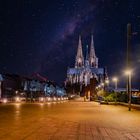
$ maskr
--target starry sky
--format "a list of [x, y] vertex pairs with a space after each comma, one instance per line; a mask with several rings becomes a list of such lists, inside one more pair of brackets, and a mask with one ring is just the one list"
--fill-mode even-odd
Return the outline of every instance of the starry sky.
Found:
[[110, 78], [114, 75], [119, 76], [120, 83], [126, 80], [123, 72], [126, 65], [126, 27], [128, 22], [131, 22], [133, 31], [138, 33], [132, 37], [132, 51], [133, 85], [135, 87], [140, 87], [140, 64], [140, 7], [139, 9], [140, 1], [138, 0], [11, 0], [0, 1], [0, 73], [12, 73], [24, 75], [30, 75], [34, 73], [38, 73], [50, 79], [60, 83], [65, 80], [67, 68], [74, 66], [79, 34], [82, 36], [83, 50], [87, 44], [90, 44], [90, 37], [92, 33], [94, 35], [94, 39], [96, 54], [99, 59], [99, 67], [107, 67]]

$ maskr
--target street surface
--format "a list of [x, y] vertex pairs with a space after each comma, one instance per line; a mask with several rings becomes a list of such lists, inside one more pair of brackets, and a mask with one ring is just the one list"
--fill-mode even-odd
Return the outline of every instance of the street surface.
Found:
[[127, 108], [122, 106], [103, 105], [93, 102], [81, 102], [65, 101], [67, 102], [51, 103], [31, 103], [33, 104], [27, 103], [0, 104], [0, 140], [140, 140], [140, 111], [134, 110], [133, 109], [130, 113]]

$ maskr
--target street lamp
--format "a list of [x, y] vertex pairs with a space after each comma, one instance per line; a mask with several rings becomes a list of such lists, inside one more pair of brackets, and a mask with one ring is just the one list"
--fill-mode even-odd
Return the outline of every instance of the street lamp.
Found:
[[103, 92], [105, 91], [105, 83], [102, 82], [100, 85]]
[[105, 88], [106, 92], [109, 86], [109, 81], [110, 83], [109, 79], [106, 79], [105, 82]]
[[98, 88], [100, 87], [96, 86], [96, 90], [100, 89]]
[[125, 73], [127, 76], [127, 95], [129, 96], [128, 103], [128, 110], [131, 111], [131, 95], [132, 97], [131, 92], [131, 79], [132, 71], [130, 70], [126, 70]]
[[117, 89], [118, 85], [118, 79], [119, 78], [115, 77], [112, 79], [115, 84], [115, 89]]
[[15, 96], [15, 101], [18, 102], [22, 101], [19, 99], [21, 98], [17, 96], [16, 98]]
[[106, 81], [105, 79], [105, 83], [108, 85], [109, 84], [109, 80], [107, 79]]
[[116, 91], [118, 87], [118, 79], [119, 78], [115, 77], [112, 79], [115, 84], [115, 93], [116, 97], [115, 102], [117, 101], [117, 91]]
[[104, 83], [101, 83], [101, 86], [104, 87]]

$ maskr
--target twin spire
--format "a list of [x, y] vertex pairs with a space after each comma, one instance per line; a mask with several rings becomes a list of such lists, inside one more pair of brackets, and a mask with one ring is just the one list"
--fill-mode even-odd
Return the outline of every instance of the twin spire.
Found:
[[79, 36], [79, 38], [78, 49], [76, 58], [83, 58], [82, 43], [81, 40], [81, 36]]
[[[89, 57], [88, 54], [88, 47], [87, 45], [86, 60], [90, 61], [89, 62], [90, 67], [92, 67], [98, 68], [98, 58], [96, 56], [94, 47], [93, 34], [91, 37], [91, 41], [90, 50]], [[76, 58], [75, 67], [84, 67], [85, 62], [84, 64], [84, 58], [82, 49], [82, 45], [81, 36], [79, 36], [79, 40], [77, 54]]]
[[90, 53], [90, 58], [96, 58], [94, 45], [93, 36], [92, 34], [91, 38], [91, 42]]

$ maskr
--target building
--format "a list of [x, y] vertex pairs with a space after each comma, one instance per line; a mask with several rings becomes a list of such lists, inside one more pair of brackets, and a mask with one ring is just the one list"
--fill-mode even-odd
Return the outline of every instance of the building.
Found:
[[92, 34], [91, 39], [90, 49], [89, 49], [87, 44], [86, 49], [86, 55], [84, 58], [83, 52], [83, 48], [81, 38], [81, 36], [79, 36], [79, 41], [78, 46], [77, 53], [75, 61], [75, 66], [72, 68], [68, 68], [67, 73], [67, 77], [66, 81], [67, 85], [69, 84], [73, 85], [74, 84], [79, 84], [80, 86], [80, 92], [81, 90], [81, 89], [84, 85], [84, 89], [88, 90], [92, 96], [95, 94], [95, 86], [100, 83], [104, 83], [104, 82], [107, 77], [106, 71], [105, 68], [100, 68], [98, 64], [98, 57], [96, 56], [94, 44], [93, 36]]
[[19, 75], [13, 74], [1, 74], [3, 78], [3, 79], [1, 83], [1, 98], [11, 98], [16, 95], [17, 91], [22, 91], [22, 84], [21, 86], [22, 81], [21, 77]]
[[66, 93], [64, 88], [59, 86], [55, 83], [42, 76], [41, 75], [36, 73], [30, 76], [24, 76], [13, 74], [0, 74], [0, 99], [2, 98], [6, 98], [11, 101], [14, 101], [12, 100], [16, 98], [14, 97], [19, 97], [29, 99], [37, 99], [40, 97], [59, 97], [66, 96]]

